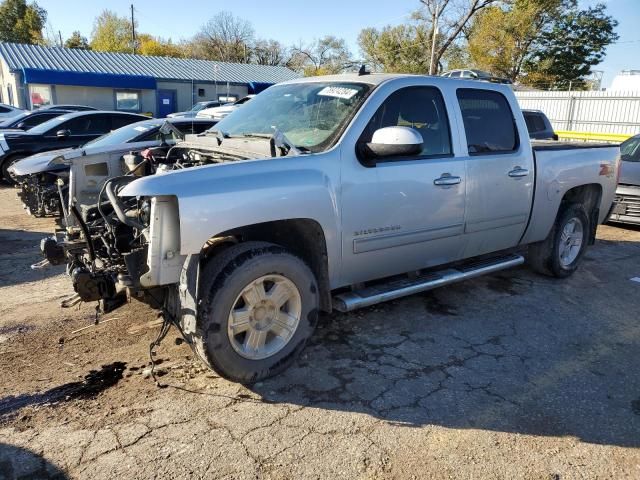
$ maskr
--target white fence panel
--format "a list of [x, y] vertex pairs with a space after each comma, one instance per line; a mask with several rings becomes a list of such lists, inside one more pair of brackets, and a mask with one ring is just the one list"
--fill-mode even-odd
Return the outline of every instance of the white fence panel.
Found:
[[623, 92], [617, 91], [576, 91], [572, 92], [560, 91], [539, 92], [515, 92], [521, 108], [542, 110], [549, 118], [555, 130], [564, 130], [600, 133], [614, 133], [634, 135], [640, 133], [640, 91]]

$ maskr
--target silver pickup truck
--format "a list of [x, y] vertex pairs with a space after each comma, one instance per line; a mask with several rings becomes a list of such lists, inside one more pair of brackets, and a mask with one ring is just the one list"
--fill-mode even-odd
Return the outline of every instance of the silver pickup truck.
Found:
[[587, 245], [593, 242], [597, 225], [607, 217], [614, 196], [619, 165], [619, 147], [551, 142], [530, 143], [525, 121], [509, 86], [424, 76], [369, 74], [303, 78], [273, 86], [204, 134], [189, 136], [163, 156], [146, 155], [135, 173], [105, 180], [97, 206], [69, 205], [80, 227], [68, 229], [66, 241], [51, 250], [64, 249], [76, 292], [82, 300], [114, 301], [125, 293], [164, 310], [206, 364], [228, 379], [249, 383], [277, 373], [291, 364], [312, 334], [320, 311], [349, 311], [521, 264], [527, 259], [535, 271], [563, 278], [573, 274]]

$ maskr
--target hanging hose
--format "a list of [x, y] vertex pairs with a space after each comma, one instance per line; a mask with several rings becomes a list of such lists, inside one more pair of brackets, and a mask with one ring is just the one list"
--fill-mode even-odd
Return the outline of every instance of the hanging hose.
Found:
[[124, 204], [122, 203], [112, 187], [112, 184], [121, 182], [126, 184], [138, 179], [137, 177], [124, 176], [126, 177], [117, 177], [107, 180], [104, 185], [103, 188], [119, 221], [122, 223], [138, 230], [142, 230], [145, 228], [143, 224], [133, 219], [126, 216], [124, 209]]

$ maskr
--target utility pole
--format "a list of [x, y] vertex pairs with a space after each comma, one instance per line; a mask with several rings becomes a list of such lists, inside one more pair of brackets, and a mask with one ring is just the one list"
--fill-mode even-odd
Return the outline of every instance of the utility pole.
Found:
[[432, 41], [430, 63], [429, 70], [429, 74], [433, 75], [436, 73], [434, 68], [435, 54], [436, 41], [438, 30], [438, 23], [440, 11], [439, 10], [439, 4], [436, 3], [435, 8], [435, 12], [433, 16], [433, 26], [432, 24], [433, 30]]
[[132, 49], [134, 55], [136, 52], [136, 41], [135, 32], [134, 11], [134, 6], [132, 3], [130, 7], [131, 9], [131, 21], [132, 41]]
[[58, 32], [59, 33], [59, 37], [60, 47], [63, 47], [63, 43], [60, 29]]

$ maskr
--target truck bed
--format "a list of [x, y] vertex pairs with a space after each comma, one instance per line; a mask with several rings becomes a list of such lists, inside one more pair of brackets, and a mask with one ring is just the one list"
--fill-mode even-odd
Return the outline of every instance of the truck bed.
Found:
[[582, 142], [547, 140], [532, 140], [531, 142], [533, 151], [560, 150], [591, 149], [596, 148], [604, 148], [617, 146], [617, 144], [608, 143]]

